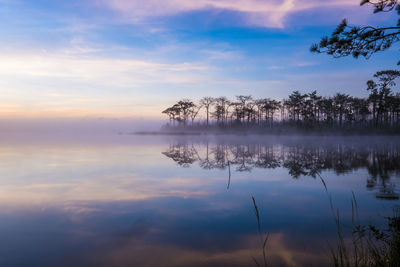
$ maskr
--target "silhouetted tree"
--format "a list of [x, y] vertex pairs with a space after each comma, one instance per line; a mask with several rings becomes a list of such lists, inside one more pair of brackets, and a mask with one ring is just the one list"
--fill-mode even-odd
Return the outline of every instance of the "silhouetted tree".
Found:
[[389, 116], [388, 111], [396, 110], [395, 104], [396, 102], [391, 90], [391, 86], [395, 86], [395, 79], [400, 76], [400, 71], [392, 70], [378, 71], [374, 76], [378, 81], [369, 80], [367, 83], [367, 88], [370, 92], [369, 98], [372, 103], [373, 109], [373, 113], [374, 123], [377, 127], [379, 123], [388, 122]]
[[302, 94], [298, 91], [294, 91], [284, 103], [285, 107], [288, 109], [291, 119], [298, 122], [300, 121], [300, 116], [302, 112], [304, 105], [303, 99], [307, 96]]
[[191, 119], [192, 125], [192, 126], [194, 125], [194, 121], [198, 114], [201, 108], [201, 106], [197, 105], [193, 104], [195, 105], [192, 105], [189, 109], [189, 115]]
[[214, 112], [211, 113], [211, 116], [216, 119], [218, 124], [222, 124], [226, 123], [227, 113], [227, 109], [229, 105], [229, 100], [225, 97], [214, 98]]
[[169, 116], [169, 117], [173, 122], [178, 121], [179, 123], [183, 122], [184, 126], [186, 126], [188, 118], [194, 115], [193, 114], [193, 113], [196, 106], [191, 100], [186, 99], [182, 99], [175, 104], [173, 106], [166, 109], [161, 113], [166, 114]]
[[[342, 57], [351, 55], [357, 59], [360, 55], [368, 58], [373, 54], [377, 52], [386, 50], [392, 46], [392, 44], [399, 41], [400, 31], [400, 20], [395, 24], [387, 27], [359, 26], [349, 26], [345, 18], [342, 22], [331, 35], [330, 37], [323, 37], [319, 44], [313, 44], [310, 49], [313, 52], [322, 53], [326, 53], [335, 57]], [[374, 5], [374, 13], [394, 11], [395, 9], [400, 16], [400, 9], [397, 0], [362, 0], [360, 5], [369, 4]]]
[[[165, 109], [162, 113], [168, 116], [170, 123], [174, 125], [178, 122], [178, 126], [187, 127], [187, 122], [190, 118], [192, 128], [203, 127], [199, 124], [194, 123], [201, 107], [205, 109], [207, 117], [207, 127], [214, 125], [226, 127], [259, 129], [265, 131], [267, 125], [271, 129], [276, 126], [293, 127], [304, 129], [327, 129], [342, 128], [358, 130], [368, 127], [386, 126], [381, 128], [385, 130], [400, 131], [400, 94], [393, 94], [392, 89], [395, 85], [395, 79], [400, 76], [400, 71], [388, 70], [377, 72], [374, 76], [375, 80], [367, 81], [367, 89], [370, 93], [369, 98], [362, 98], [352, 97], [348, 94], [338, 93], [331, 97], [322, 97], [315, 91], [303, 94], [298, 91], [292, 92], [287, 99], [280, 101], [268, 98], [254, 99], [250, 96], [237, 96], [237, 101], [233, 102], [224, 97], [215, 98], [207, 97], [202, 99], [197, 105], [190, 100], [184, 99], [179, 101], [171, 107]], [[210, 118], [216, 119], [210, 123]]]
[[214, 102], [215, 101], [214, 98], [210, 97], [205, 97], [200, 100], [200, 105], [204, 107], [206, 110], [206, 125], [209, 126], [209, 119], [210, 107]]
[[236, 110], [237, 118], [238, 121], [243, 121], [243, 123], [246, 116], [246, 112], [248, 111], [247, 106], [248, 102], [252, 100], [252, 98], [249, 94], [249, 96], [240, 95], [236, 97], [239, 104], [237, 107], [238, 109]]
[[265, 118], [266, 122], [270, 124], [272, 127], [274, 115], [277, 110], [281, 107], [280, 104], [281, 102], [267, 98], [261, 100], [262, 105], [261, 107], [262, 113], [265, 113]]
[[188, 118], [191, 116], [192, 109], [195, 107], [195, 104], [191, 101], [187, 99], [184, 99], [180, 101], [179, 100], [178, 104], [181, 111], [183, 123], [184, 123], [184, 126], [186, 126]]
[[350, 96], [346, 94], [337, 93], [334, 97], [333, 100], [334, 105], [335, 109], [334, 108], [336, 116], [338, 119], [340, 127], [341, 126], [343, 125], [343, 120], [346, 113], [347, 115], [348, 111], [348, 106], [350, 102]]
[[310, 100], [310, 106], [311, 110], [307, 113], [312, 114], [312, 120], [315, 121], [319, 121], [320, 111], [320, 107], [319, 105], [322, 98], [322, 97], [317, 95], [317, 91], [314, 90], [312, 93], [308, 94], [308, 96]]

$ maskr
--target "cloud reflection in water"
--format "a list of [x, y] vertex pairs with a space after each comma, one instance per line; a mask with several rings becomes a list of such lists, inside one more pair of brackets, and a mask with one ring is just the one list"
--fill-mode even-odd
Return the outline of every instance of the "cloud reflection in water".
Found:
[[[378, 200], [366, 186], [366, 181], [374, 178], [377, 184], [398, 182], [399, 145], [394, 141], [378, 145], [371, 142], [366, 145], [331, 144], [313, 139], [309, 147], [310, 139], [282, 141], [253, 141], [247, 144], [242, 141], [229, 141], [178, 139], [173, 138], [155, 142], [113, 143], [106, 145], [27, 145], [11, 146], [3, 144], [0, 149], [1, 160], [0, 171], [0, 233], [4, 241], [0, 245], [0, 265], [11, 266], [127, 266], [188, 266], [240, 266], [253, 264], [252, 257], [261, 257], [257, 227], [250, 196], [254, 195], [260, 208], [263, 229], [269, 232], [267, 259], [276, 266], [324, 265], [329, 260], [326, 242], [335, 238], [335, 227], [321, 181], [312, 178], [314, 167], [324, 176], [338, 208], [348, 210], [351, 191], [355, 192], [359, 200], [361, 217], [365, 218], [390, 211], [391, 202]], [[232, 186], [227, 190], [228, 160], [231, 164]], [[294, 176], [290, 168], [301, 172]], [[344, 222], [350, 219], [344, 212]], [[172, 164], [170, 157], [179, 164]]]

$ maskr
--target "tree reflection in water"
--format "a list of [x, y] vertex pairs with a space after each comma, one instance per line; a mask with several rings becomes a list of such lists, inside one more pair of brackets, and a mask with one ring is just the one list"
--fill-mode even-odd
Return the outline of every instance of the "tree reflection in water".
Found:
[[399, 195], [395, 191], [395, 184], [389, 179], [393, 176], [400, 177], [400, 145], [396, 143], [370, 144], [353, 144], [349, 145], [344, 143], [323, 145], [306, 143], [276, 144], [268, 144], [252, 143], [248, 144], [226, 143], [211, 143], [207, 141], [203, 143], [197, 143], [185, 141], [171, 143], [169, 148], [162, 153], [173, 160], [182, 167], [189, 167], [196, 162], [202, 169], [228, 169], [230, 181], [231, 170], [238, 172], [250, 172], [253, 168], [266, 169], [285, 168], [292, 177], [297, 179], [303, 176], [310, 176], [315, 178], [321, 171], [333, 170], [336, 175], [346, 174], [359, 169], [366, 169], [369, 175], [366, 182], [367, 189], [377, 190], [376, 197], [383, 199], [398, 199]]

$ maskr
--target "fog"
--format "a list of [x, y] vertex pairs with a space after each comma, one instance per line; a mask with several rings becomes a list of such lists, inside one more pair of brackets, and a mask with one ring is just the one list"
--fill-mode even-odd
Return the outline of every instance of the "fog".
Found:
[[[200, 145], [209, 144], [228, 144], [241, 145], [262, 144], [267, 145], [271, 144], [294, 145], [298, 144], [307, 145], [344, 145], [348, 146], [379, 145], [386, 143], [399, 143], [397, 136], [370, 136], [366, 135], [360, 136], [355, 135], [347, 136], [320, 136], [289, 133], [280, 135], [276, 134], [246, 134], [240, 131], [227, 134], [219, 132], [202, 133], [198, 132], [160, 132], [161, 127], [165, 121], [153, 119], [115, 118], [61, 118], [9, 119], [1, 118], [0, 123], [0, 144], [14, 146], [27, 144], [60, 146], [71, 144], [79, 144], [89, 146], [135, 145], [178, 144], [196, 144]], [[141, 131], [143, 134], [134, 134]]]
[[138, 131], [158, 131], [163, 123], [163, 120], [151, 119], [119, 118], [91, 118], [87, 117], [85, 118], [4, 118], [0, 119], [0, 132], [5, 133], [54, 133], [60, 134], [61, 133], [81, 133], [92, 134], [97, 133], [101, 134], [108, 133], [126, 133]]

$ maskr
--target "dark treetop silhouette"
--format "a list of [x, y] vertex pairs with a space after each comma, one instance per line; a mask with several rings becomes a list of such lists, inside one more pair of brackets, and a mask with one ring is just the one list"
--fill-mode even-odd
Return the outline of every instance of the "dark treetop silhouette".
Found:
[[[357, 59], [360, 55], [369, 58], [372, 54], [389, 49], [393, 44], [399, 41], [400, 31], [400, 19], [393, 25], [385, 27], [361, 26], [349, 26], [345, 18], [342, 22], [331, 35], [330, 37], [323, 37], [319, 44], [313, 44], [310, 49], [313, 52], [322, 53], [326, 53], [335, 57], [342, 57], [351, 55]], [[374, 13], [385, 12], [390, 12], [396, 10], [400, 16], [400, 8], [397, 0], [362, 0], [360, 5], [370, 4], [370, 5], [374, 6]]]
[[[395, 79], [400, 76], [400, 71], [389, 70], [377, 72], [374, 76], [375, 80], [367, 81], [368, 98], [353, 97], [346, 94], [338, 93], [332, 97], [323, 97], [318, 95], [316, 91], [306, 94], [295, 91], [286, 99], [279, 101], [270, 98], [254, 99], [250, 96], [237, 96], [235, 101], [229, 100], [225, 97], [214, 98], [205, 96], [197, 105], [192, 100], [184, 99], [163, 111], [169, 118], [169, 123], [163, 128], [168, 130], [185, 129], [183, 130], [193, 129], [197, 130], [214, 128], [215, 129], [250, 129], [270, 131], [274, 128], [286, 128], [324, 130], [344, 129], [351, 130], [379, 129], [388, 132], [400, 132], [400, 93], [394, 94], [391, 89], [395, 84]], [[201, 109], [205, 114], [205, 123], [199, 117]]]

